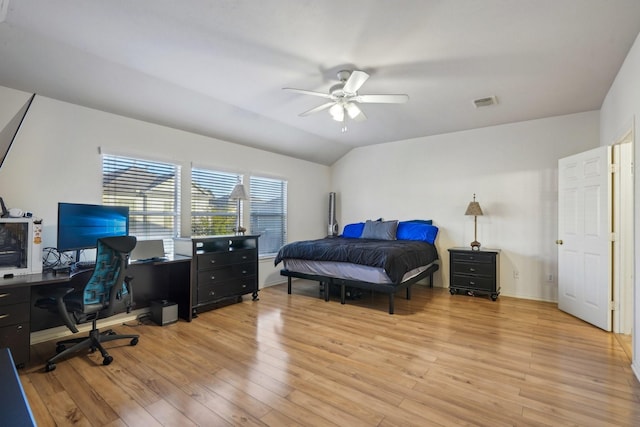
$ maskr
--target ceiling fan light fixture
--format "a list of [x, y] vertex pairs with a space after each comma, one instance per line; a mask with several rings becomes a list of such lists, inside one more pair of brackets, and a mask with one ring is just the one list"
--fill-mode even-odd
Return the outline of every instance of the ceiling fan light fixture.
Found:
[[332, 116], [333, 120], [341, 122], [344, 120], [344, 109], [342, 105], [343, 104], [337, 103], [332, 106], [329, 110], [330, 115]]

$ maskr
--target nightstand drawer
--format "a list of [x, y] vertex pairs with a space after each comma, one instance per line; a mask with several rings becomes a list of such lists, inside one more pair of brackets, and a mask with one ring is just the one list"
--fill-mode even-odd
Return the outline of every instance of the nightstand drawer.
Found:
[[467, 251], [469, 252], [452, 252], [451, 257], [453, 262], [471, 262], [482, 263], [493, 264], [495, 259], [495, 253], [486, 253]]
[[491, 276], [495, 275], [495, 264], [464, 262], [455, 262], [452, 264], [453, 274], [461, 274], [477, 276]]
[[495, 291], [496, 282], [494, 278], [480, 277], [476, 277], [461, 275], [454, 275], [451, 280], [451, 287], [458, 288], [472, 289], [476, 290], [489, 291]]

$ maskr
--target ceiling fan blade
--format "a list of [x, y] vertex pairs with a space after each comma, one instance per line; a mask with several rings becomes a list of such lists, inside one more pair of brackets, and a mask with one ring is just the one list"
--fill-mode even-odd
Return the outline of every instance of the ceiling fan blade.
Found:
[[369, 75], [363, 71], [355, 70], [351, 74], [345, 83], [343, 90], [344, 92], [352, 94], [356, 93], [360, 88], [368, 79]]
[[326, 103], [299, 114], [299, 116], [305, 116], [321, 111], [328, 109], [332, 106], [335, 105], [335, 102], [330, 102]]
[[405, 103], [409, 100], [409, 96], [405, 94], [378, 94], [376, 95], [360, 95], [353, 98], [354, 101], [361, 103]]
[[285, 87], [284, 90], [287, 90], [303, 94], [321, 97], [329, 99], [333, 97], [329, 94], [325, 93], [306, 90], [301, 89], [291, 88]]
[[355, 121], [363, 121], [367, 120], [367, 118], [363, 111], [356, 104], [352, 103], [348, 103], [344, 105], [344, 108], [351, 119]]

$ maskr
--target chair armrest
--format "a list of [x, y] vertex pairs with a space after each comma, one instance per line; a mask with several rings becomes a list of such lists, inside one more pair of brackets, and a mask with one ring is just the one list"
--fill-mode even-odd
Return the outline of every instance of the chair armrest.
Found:
[[[76, 289], [72, 287], [52, 287], [43, 289], [39, 293], [49, 300], [54, 299], [56, 308], [66, 326], [74, 333], [78, 332], [75, 322], [67, 310], [66, 305], [64, 301], [64, 297]], [[37, 304], [45, 309], [45, 305], [49, 305], [50, 303]]]

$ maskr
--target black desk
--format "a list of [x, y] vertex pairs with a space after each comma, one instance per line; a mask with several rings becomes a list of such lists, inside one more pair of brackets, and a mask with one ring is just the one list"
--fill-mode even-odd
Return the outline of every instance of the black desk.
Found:
[[[36, 274], [17, 276], [7, 279], [0, 279], [0, 347], [10, 347], [16, 365], [21, 366], [29, 361], [30, 333], [63, 325], [63, 323], [58, 315], [36, 307], [35, 303], [41, 296], [37, 290], [43, 286], [57, 286], [69, 283], [72, 276], [66, 273], [55, 274], [48, 272]], [[134, 309], [149, 307], [152, 300], [169, 300], [178, 304], [179, 316], [186, 320], [191, 321], [191, 257], [177, 255], [167, 260], [145, 263], [131, 263], [126, 274], [133, 277], [132, 285], [134, 301]]]

